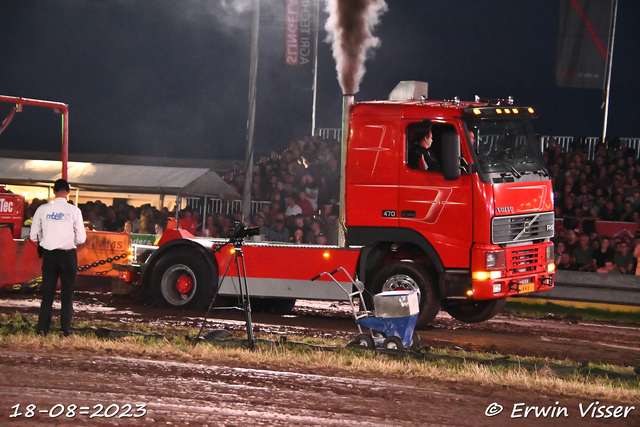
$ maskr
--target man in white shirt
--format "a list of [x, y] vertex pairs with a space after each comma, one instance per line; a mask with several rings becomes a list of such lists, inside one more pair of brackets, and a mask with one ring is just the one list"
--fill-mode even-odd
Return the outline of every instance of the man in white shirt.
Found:
[[86, 237], [81, 211], [67, 201], [70, 189], [69, 185], [66, 180], [60, 179], [54, 182], [53, 190], [55, 194], [55, 198], [53, 202], [40, 206], [34, 214], [30, 234], [31, 240], [38, 241], [42, 249], [42, 282], [41, 286], [42, 298], [39, 314], [37, 333], [45, 336], [50, 330], [52, 304], [56, 291], [58, 279], [61, 283], [61, 313], [60, 318], [61, 330], [64, 336], [69, 336], [70, 332], [73, 313], [73, 294], [75, 286], [78, 266], [76, 249], [77, 245], [85, 243]]
[[285, 200], [286, 200], [287, 208], [284, 214], [285, 219], [295, 215], [301, 215], [302, 211], [301, 207], [297, 204], [296, 199], [292, 196], [287, 196]]

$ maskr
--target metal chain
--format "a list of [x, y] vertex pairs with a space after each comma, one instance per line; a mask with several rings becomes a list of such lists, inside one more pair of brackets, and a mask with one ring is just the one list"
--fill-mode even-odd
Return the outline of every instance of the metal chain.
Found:
[[[127, 253], [122, 253], [124, 254], [113, 256], [115, 257], [109, 257], [104, 260], [97, 261], [83, 266], [78, 266], [78, 271], [85, 271], [100, 265], [104, 265], [127, 257]], [[28, 288], [38, 288], [42, 281], [42, 277], [39, 277], [28, 282], [20, 284], [14, 284], [11, 290], [18, 291]], [[105, 275], [114, 269], [110, 269], [103, 271], [97, 272], [93, 272], [93, 274], [98, 275]]]
[[[109, 257], [103, 260], [98, 261], [78, 267], [78, 271], [85, 271], [95, 267], [116, 261], [127, 257], [127, 253], [122, 253], [124, 254], [113, 256], [115, 257]], [[99, 272], [93, 272], [93, 274], [98, 275], [104, 275], [113, 270], [111, 269]]]

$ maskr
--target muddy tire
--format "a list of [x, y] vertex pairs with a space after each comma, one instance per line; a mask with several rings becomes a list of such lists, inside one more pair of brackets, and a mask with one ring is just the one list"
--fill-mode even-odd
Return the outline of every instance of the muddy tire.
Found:
[[414, 331], [412, 335], [412, 338], [411, 343], [408, 349], [411, 350], [418, 350], [420, 347], [421, 340], [419, 335]]
[[150, 292], [155, 304], [164, 308], [199, 309], [208, 307], [217, 290], [217, 274], [213, 273], [202, 254], [194, 250], [176, 249], [165, 254], [155, 265], [151, 276]]
[[397, 262], [383, 267], [375, 276], [372, 283], [372, 293], [377, 294], [384, 291], [399, 290], [418, 290], [420, 299], [420, 313], [417, 320], [416, 329], [423, 329], [427, 327], [440, 310], [440, 303], [436, 289], [436, 281], [432, 274], [421, 264], [409, 262]]
[[387, 349], [398, 350], [404, 350], [404, 345], [402, 341], [399, 337], [395, 336], [390, 336], [386, 338], [385, 339], [383, 343], [383, 348]]
[[444, 308], [453, 318], [466, 323], [475, 323], [487, 320], [493, 317], [502, 310], [506, 301], [505, 297], [500, 299], [474, 301], [448, 302]]

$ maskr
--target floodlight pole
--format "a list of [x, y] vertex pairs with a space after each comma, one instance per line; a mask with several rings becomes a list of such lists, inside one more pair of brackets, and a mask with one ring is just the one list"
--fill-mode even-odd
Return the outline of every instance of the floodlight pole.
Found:
[[610, 100], [611, 73], [612, 69], [613, 54], [615, 35], [617, 16], [618, 0], [614, 0], [612, 4], [612, 14], [611, 19], [609, 41], [607, 50], [608, 56], [607, 54], [608, 59], [606, 67], [606, 80], [604, 93], [605, 97], [604, 106], [604, 120], [602, 138], [602, 143], [604, 143], [607, 134], [608, 120], [608, 116]]
[[247, 142], [245, 158], [245, 179], [243, 195], [242, 217], [244, 224], [250, 224], [251, 208], [252, 173], [253, 166], [254, 138], [256, 103], [257, 82], [258, 60], [259, 25], [260, 15], [260, 0], [254, 0], [254, 10], [252, 32], [251, 64], [250, 69], [249, 100], [249, 106], [247, 128]]

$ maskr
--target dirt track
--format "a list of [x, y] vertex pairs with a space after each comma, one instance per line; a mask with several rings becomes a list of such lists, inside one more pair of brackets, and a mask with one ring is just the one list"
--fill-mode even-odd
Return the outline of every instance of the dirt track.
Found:
[[[420, 382], [412, 378], [358, 378], [326, 369], [290, 372], [264, 367], [206, 365], [185, 361], [113, 357], [105, 355], [70, 352], [53, 355], [40, 351], [25, 352], [0, 347], [0, 425], [166, 425], [460, 425], [464, 426], [539, 425], [640, 425], [640, 409], [629, 410], [627, 418], [596, 419], [589, 414], [581, 418], [579, 405], [588, 406], [592, 400], [459, 383]], [[639, 365], [640, 331], [636, 327], [502, 316], [480, 325], [463, 325], [441, 314], [433, 329], [420, 332], [423, 343], [439, 347], [458, 347], [512, 354], [550, 356], [578, 361], [613, 362]], [[319, 303], [298, 305], [293, 316], [253, 314], [257, 330], [279, 334], [352, 337], [356, 330], [345, 306]], [[203, 313], [177, 312], [136, 305], [122, 298], [109, 302], [108, 295], [78, 293], [75, 322], [85, 319], [118, 323], [142, 322], [165, 327], [199, 327]], [[568, 417], [511, 418], [515, 403], [541, 407], [567, 407]], [[0, 299], [0, 313], [37, 313], [38, 297], [21, 295]], [[243, 330], [242, 313], [218, 312], [209, 326]], [[35, 413], [33, 419], [24, 416], [28, 404], [36, 404], [36, 410], [64, 409], [64, 413], [53, 420], [48, 413]], [[146, 414], [138, 418], [116, 418], [124, 413], [126, 404], [133, 405], [128, 415], [141, 415], [135, 404], [145, 404]], [[505, 409], [495, 417], [485, 417], [485, 411], [494, 401]], [[100, 408], [100, 404], [116, 417], [89, 417]], [[78, 406], [74, 418], [64, 417], [71, 403]], [[17, 404], [22, 415], [12, 418]], [[607, 405], [619, 405], [614, 402], [601, 402]]]
[[[410, 378], [350, 378], [330, 372], [289, 372], [241, 367], [215, 366], [174, 361], [113, 357], [83, 354], [47, 354], [40, 352], [23, 353], [2, 348], [0, 363], [0, 419], [3, 425], [141, 425], [340, 425], [385, 426], [413, 425], [432, 426], [582, 425], [587, 426], [616, 425], [639, 425], [640, 410], [629, 409], [627, 418], [604, 420], [580, 416], [580, 403], [585, 408], [592, 400], [526, 393], [518, 390], [462, 384], [420, 382]], [[528, 406], [567, 407], [567, 417], [511, 418], [516, 403], [524, 403]], [[486, 417], [485, 412], [494, 401], [505, 409], [496, 417]], [[29, 404], [35, 405], [34, 417], [28, 419], [25, 415]], [[70, 405], [76, 405], [72, 418], [66, 418]], [[127, 412], [126, 404], [132, 405], [131, 411]]]
[[[625, 366], [640, 366], [640, 328], [636, 325], [625, 325], [588, 321], [530, 318], [506, 314], [502, 314], [489, 321], [476, 324], [462, 324], [441, 311], [429, 330], [419, 331], [422, 344], [438, 348], [462, 348], [469, 351], [482, 351], [523, 356], [547, 357], [580, 363], [586, 360], [596, 363], [606, 363]], [[337, 304], [305, 301], [296, 304], [293, 315], [281, 316], [254, 312], [253, 319], [256, 330], [292, 336], [296, 335], [353, 338], [358, 331], [351, 317], [348, 304]], [[140, 322], [160, 327], [200, 327], [204, 313], [158, 309], [152, 306], [136, 305], [125, 297], [112, 297], [107, 293], [76, 293], [76, 312], [74, 320], [106, 321], [121, 324]], [[17, 312], [37, 314], [39, 300], [37, 296], [15, 295], [4, 298], [0, 294], [0, 313], [13, 314]], [[214, 312], [207, 328], [245, 329], [242, 312], [232, 311]]]

